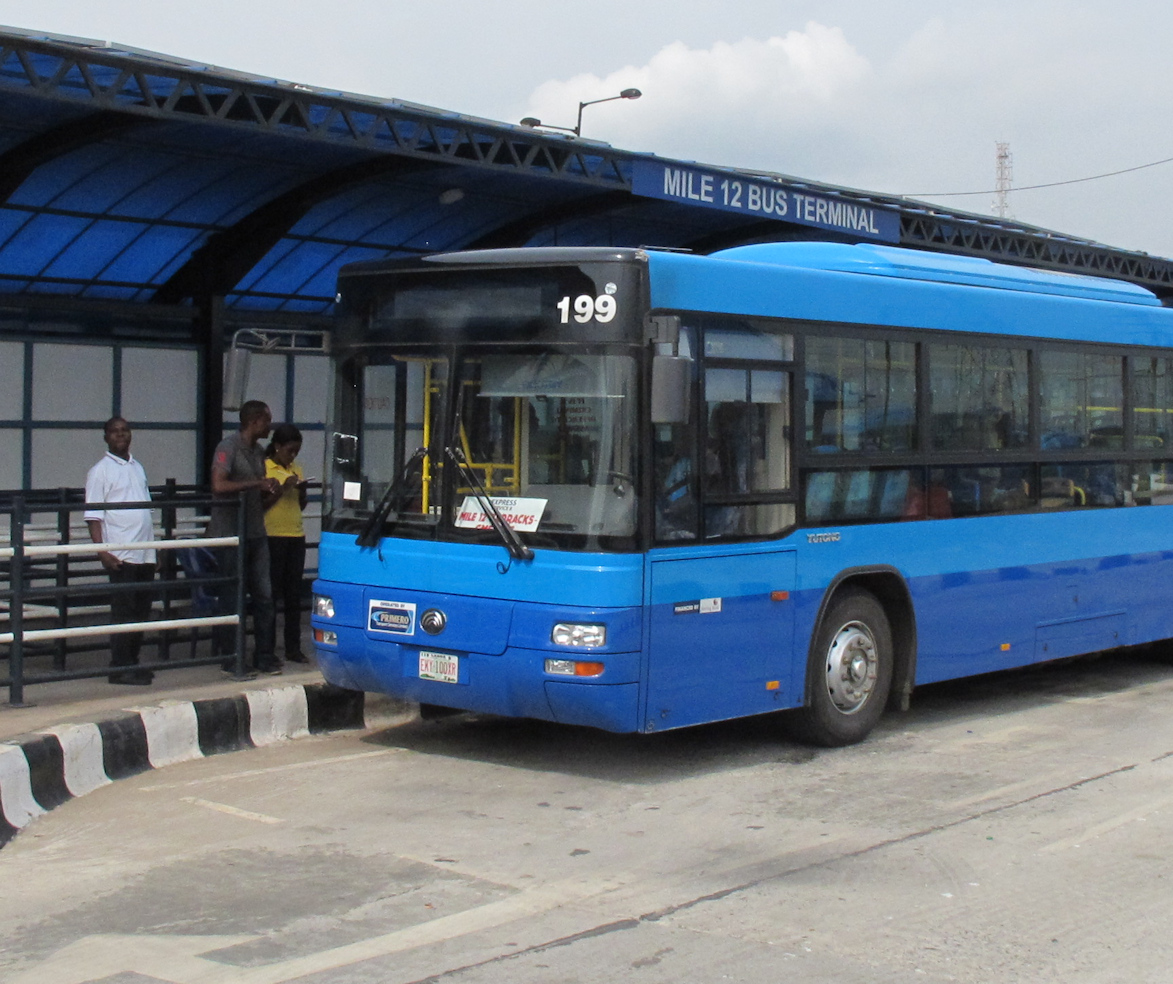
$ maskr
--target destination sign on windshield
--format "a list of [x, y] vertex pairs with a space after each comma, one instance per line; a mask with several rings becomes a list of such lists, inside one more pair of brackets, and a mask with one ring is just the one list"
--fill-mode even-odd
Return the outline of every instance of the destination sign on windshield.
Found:
[[[501, 497], [493, 496], [489, 499], [496, 508], [507, 525], [520, 532], [533, 532], [537, 529], [549, 500], [541, 498]], [[462, 528], [484, 530], [493, 529], [490, 520], [481, 507], [477, 497], [466, 496], [455, 519], [455, 527]]]

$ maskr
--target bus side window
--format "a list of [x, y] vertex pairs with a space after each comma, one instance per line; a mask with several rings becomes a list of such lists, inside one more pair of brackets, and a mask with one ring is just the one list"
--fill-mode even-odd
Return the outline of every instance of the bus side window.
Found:
[[1123, 442], [1123, 358], [1077, 351], [1043, 350], [1039, 357], [1041, 381], [1040, 405], [1041, 445], [1044, 450], [1089, 447], [1120, 447]]
[[790, 487], [789, 375], [781, 371], [750, 369], [714, 368], [705, 372], [707, 426], [706, 431], [706, 490], [716, 495], [785, 490]]
[[1087, 506], [1119, 506], [1132, 502], [1132, 469], [1128, 465], [1110, 462], [1068, 463], [1042, 466], [1041, 473], [1042, 497], [1040, 504], [1043, 509], [1063, 509]]
[[887, 342], [844, 337], [810, 336], [806, 343], [806, 379], [805, 442], [808, 450], [823, 453], [911, 451], [915, 446], [916, 382], [916, 345], [906, 342]]

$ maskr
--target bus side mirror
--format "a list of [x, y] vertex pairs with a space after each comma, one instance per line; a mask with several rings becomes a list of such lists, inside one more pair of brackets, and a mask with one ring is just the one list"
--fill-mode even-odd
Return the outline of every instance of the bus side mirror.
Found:
[[663, 355], [657, 355], [652, 358], [651, 423], [656, 424], [682, 424], [688, 422], [690, 414], [691, 370], [692, 360], [684, 357]]

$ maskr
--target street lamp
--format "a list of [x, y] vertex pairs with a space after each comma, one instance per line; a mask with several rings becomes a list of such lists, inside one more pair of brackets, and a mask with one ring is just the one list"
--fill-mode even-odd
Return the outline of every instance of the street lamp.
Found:
[[635, 88], [623, 89], [618, 95], [583, 102], [579, 102], [576, 126], [572, 128], [543, 124], [541, 120], [533, 117], [527, 117], [520, 120], [520, 125], [533, 128], [540, 127], [559, 130], [572, 133], [577, 137], [581, 136], [582, 118], [583, 110], [588, 106], [600, 103], [622, 99], [631, 100], [640, 98], [642, 94], [640, 90]]

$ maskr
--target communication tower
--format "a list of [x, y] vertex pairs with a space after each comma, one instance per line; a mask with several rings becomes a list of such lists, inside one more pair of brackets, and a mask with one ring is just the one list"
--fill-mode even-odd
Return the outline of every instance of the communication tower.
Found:
[[1009, 196], [1013, 179], [1013, 166], [1009, 142], [996, 142], [996, 175], [995, 196], [992, 207], [994, 214], [1002, 218], [1010, 217]]

